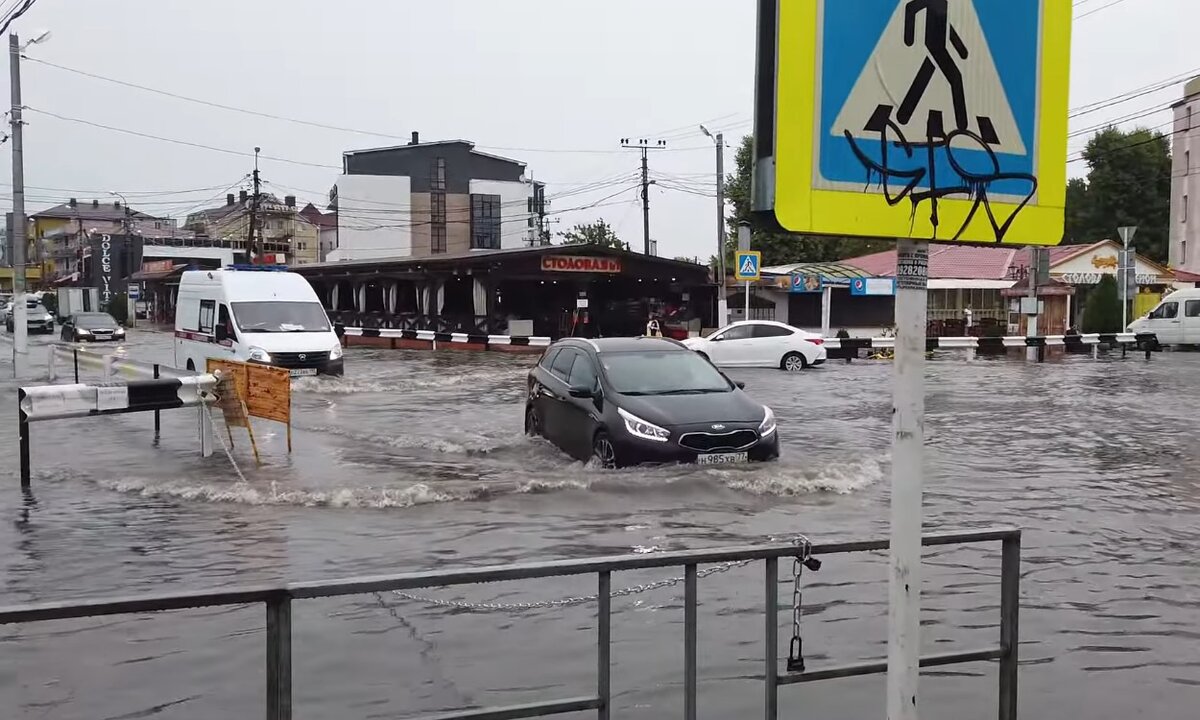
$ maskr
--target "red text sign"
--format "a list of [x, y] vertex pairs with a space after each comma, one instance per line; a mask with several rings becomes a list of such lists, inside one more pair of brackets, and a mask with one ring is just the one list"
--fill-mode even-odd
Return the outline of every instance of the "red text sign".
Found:
[[622, 270], [621, 259], [604, 257], [580, 256], [544, 256], [541, 261], [542, 270], [548, 272], [581, 272], [619, 274]]

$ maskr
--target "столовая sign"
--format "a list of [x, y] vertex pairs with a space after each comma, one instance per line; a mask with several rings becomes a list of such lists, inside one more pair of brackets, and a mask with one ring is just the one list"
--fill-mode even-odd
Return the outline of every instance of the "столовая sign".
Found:
[[560, 256], [552, 255], [543, 257], [541, 261], [541, 269], [546, 272], [582, 272], [619, 274], [622, 269], [621, 261], [616, 258], [589, 256]]

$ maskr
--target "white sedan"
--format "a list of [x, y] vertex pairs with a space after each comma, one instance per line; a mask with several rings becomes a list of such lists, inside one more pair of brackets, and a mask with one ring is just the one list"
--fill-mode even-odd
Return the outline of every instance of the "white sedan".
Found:
[[794, 372], [823, 364], [828, 355], [822, 337], [781, 323], [768, 321], [743, 321], [734, 323], [717, 331], [705, 338], [689, 338], [683, 342], [689, 348], [709, 358], [713, 364], [722, 367], [772, 367]]

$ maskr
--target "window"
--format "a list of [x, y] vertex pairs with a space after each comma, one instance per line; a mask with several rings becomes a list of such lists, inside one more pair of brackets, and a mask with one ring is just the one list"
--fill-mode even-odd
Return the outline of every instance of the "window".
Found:
[[637, 352], [605, 353], [600, 356], [607, 379], [614, 390], [620, 394], [641, 395], [726, 393], [731, 391], [732, 387], [727, 379], [709, 362], [696, 353], [676, 351], [660, 351], [656, 352]]
[[431, 196], [430, 216], [431, 228], [431, 253], [443, 253], [447, 252], [446, 203], [446, 194], [442, 192], [433, 192]]
[[1185, 151], [1184, 156], [1184, 162], [1185, 170], [1184, 174], [1186, 175], [1190, 173], [1190, 151]]
[[430, 184], [431, 190], [436, 191], [446, 191], [446, 159], [438, 157], [431, 163]]
[[501, 199], [499, 195], [471, 195], [471, 249], [501, 249]]
[[554, 360], [551, 369], [552, 374], [564, 382], [570, 377], [573, 365], [578, 355], [577, 351], [565, 347]]
[[539, 364], [543, 368], [547, 370], [551, 369], [554, 359], [561, 350], [557, 348], [550, 348], [543, 356]]
[[597, 381], [597, 375], [591, 361], [585, 356], [581, 355], [577, 355], [576, 359], [569, 375], [568, 384], [571, 387], [579, 387], [591, 389], [596, 387]]
[[1181, 241], [1180, 262], [1181, 265], [1185, 265], [1188, 261], [1187, 246], [1187, 241]]
[[1188, 219], [1189, 207], [1188, 208], [1189, 202], [1188, 195], [1184, 194], [1182, 198], [1182, 210], [1181, 215], [1180, 222], [1186, 223]]
[[759, 324], [753, 326], [753, 338], [772, 338], [790, 336], [794, 334], [792, 330], [782, 327], [771, 325]]
[[1161, 305], [1150, 314], [1149, 319], [1173, 319], [1177, 317], [1178, 313], [1178, 302], [1169, 302]]
[[1185, 307], [1185, 315], [1191, 318], [1200, 317], [1200, 300], [1187, 300]]
[[725, 341], [750, 339], [753, 335], [753, 326], [749, 325], [743, 325], [732, 328], [713, 340], [718, 340]]
[[227, 305], [223, 304], [219, 306], [218, 324], [226, 329], [226, 334], [230, 339], [234, 339], [236, 336], [233, 324], [231, 320], [229, 310]]
[[211, 334], [214, 328], [215, 304], [215, 300], [201, 300], [199, 307], [199, 331], [202, 333]]

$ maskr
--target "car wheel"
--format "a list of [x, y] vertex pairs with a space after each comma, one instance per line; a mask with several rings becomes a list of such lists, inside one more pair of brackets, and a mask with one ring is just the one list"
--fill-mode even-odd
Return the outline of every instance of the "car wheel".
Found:
[[607, 470], [619, 468], [615, 447], [607, 433], [603, 431], [599, 431], [594, 438], [593, 443], [592, 461], [596, 467]]
[[525, 434], [529, 437], [540, 437], [542, 434], [542, 429], [541, 420], [533, 406], [528, 406], [525, 415]]
[[781, 369], [790, 372], [798, 372], [807, 369], [808, 363], [804, 356], [800, 353], [796, 352], [791, 352], [784, 356], [781, 362]]

